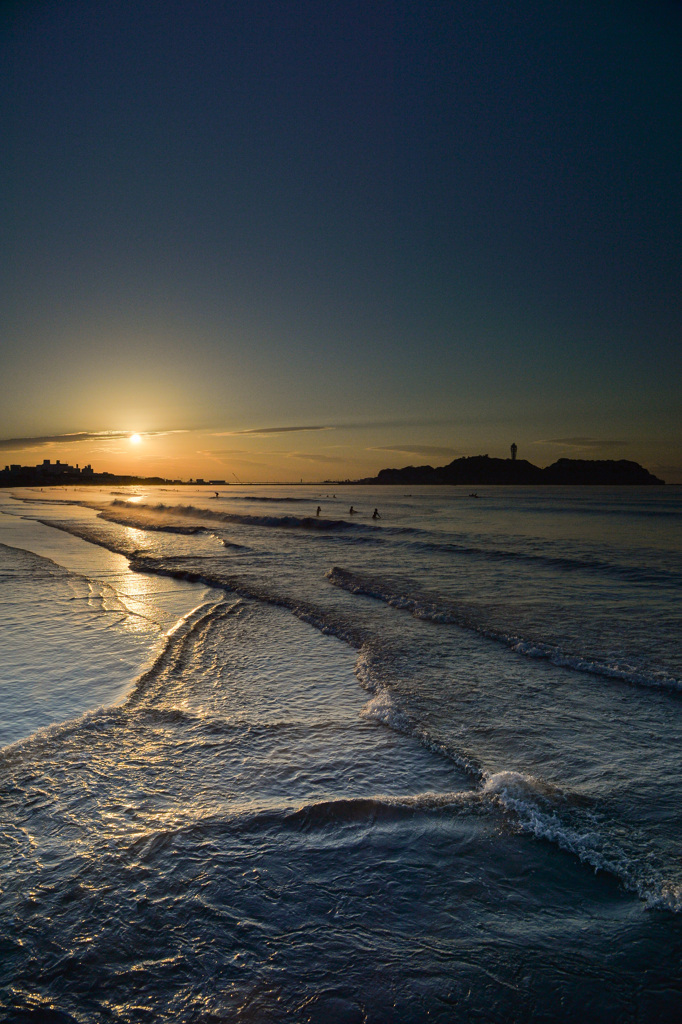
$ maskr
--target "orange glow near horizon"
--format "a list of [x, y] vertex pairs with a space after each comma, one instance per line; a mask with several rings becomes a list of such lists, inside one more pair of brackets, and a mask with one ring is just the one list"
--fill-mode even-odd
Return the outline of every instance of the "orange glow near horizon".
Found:
[[[71, 442], [67, 434], [35, 439], [38, 444], [3, 450], [3, 463], [32, 466], [47, 458], [71, 465], [91, 465], [94, 472], [187, 481], [198, 478], [235, 483], [315, 482], [351, 480], [375, 476], [381, 468], [423, 464], [444, 465], [455, 457], [486, 452], [495, 457], [508, 458], [507, 441], [460, 428], [457, 435], [440, 427], [407, 430], [380, 426], [295, 433], [288, 431], [257, 434], [211, 429], [153, 430], [146, 431], [113, 430], [100, 432]], [[560, 457], [610, 458], [628, 456], [669, 483], [682, 483], [682, 473], [673, 453], [654, 441], [645, 438], [638, 446], [577, 448], [560, 441], [537, 442], [516, 435], [521, 455], [536, 465], [546, 466]]]

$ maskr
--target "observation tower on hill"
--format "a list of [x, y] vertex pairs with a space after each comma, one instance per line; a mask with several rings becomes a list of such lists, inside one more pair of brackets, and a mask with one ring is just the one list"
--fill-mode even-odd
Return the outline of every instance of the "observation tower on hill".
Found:
[[512, 443], [511, 446], [511, 460], [514, 461], [516, 460], [517, 452], [517, 447], [516, 443]]

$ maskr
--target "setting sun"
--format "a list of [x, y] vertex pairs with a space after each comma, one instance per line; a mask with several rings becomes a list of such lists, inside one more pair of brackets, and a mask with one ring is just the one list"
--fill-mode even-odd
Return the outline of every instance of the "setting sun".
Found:
[[129, 440], [133, 444], [139, 444], [141, 441], [141, 436], [137, 433], [135, 433], [131, 435]]

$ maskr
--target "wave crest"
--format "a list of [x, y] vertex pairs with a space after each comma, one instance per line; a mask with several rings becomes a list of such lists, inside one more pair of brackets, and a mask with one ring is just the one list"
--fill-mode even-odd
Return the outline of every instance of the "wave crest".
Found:
[[647, 674], [627, 664], [602, 660], [575, 652], [565, 651], [555, 645], [493, 628], [483, 620], [483, 610], [464, 607], [441, 597], [436, 598], [416, 588], [407, 590], [390, 581], [376, 577], [369, 577], [334, 566], [326, 575], [332, 585], [351, 592], [379, 600], [398, 610], [408, 612], [416, 618], [439, 624], [449, 624], [476, 631], [482, 635], [503, 643], [513, 651], [526, 657], [547, 660], [556, 666], [647, 687], [682, 692], [682, 680], [663, 672]]
[[266, 515], [243, 512], [224, 512], [191, 505], [166, 505], [162, 503], [154, 505], [131, 503], [116, 498], [111, 505], [100, 511], [101, 517], [117, 523], [142, 529], [169, 529], [167, 524], [169, 519], [186, 518], [209, 521], [215, 523], [246, 525], [269, 528], [317, 530], [321, 532], [346, 530], [355, 531], [370, 531], [374, 529], [371, 525], [352, 522], [342, 519], [330, 519], [314, 516], [276, 515]]

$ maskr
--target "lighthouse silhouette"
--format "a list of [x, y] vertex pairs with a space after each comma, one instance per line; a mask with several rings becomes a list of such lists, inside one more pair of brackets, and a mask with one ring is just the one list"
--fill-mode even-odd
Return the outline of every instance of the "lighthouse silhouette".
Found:
[[516, 460], [517, 452], [517, 447], [516, 443], [512, 443], [511, 446], [511, 460], [514, 461]]

